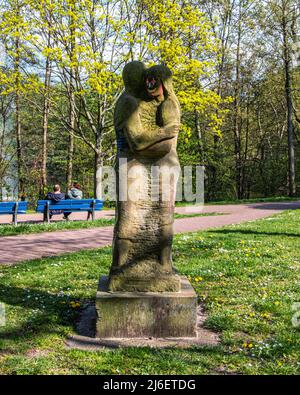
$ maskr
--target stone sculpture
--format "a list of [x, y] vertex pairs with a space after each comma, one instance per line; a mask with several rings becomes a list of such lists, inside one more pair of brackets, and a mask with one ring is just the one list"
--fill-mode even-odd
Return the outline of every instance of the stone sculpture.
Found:
[[[97, 319], [96, 324], [96, 335], [103, 344], [111, 343], [126, 344], [126, 339], [173, 338], [192, 338], [192, 342], [197, 342], [197, 296], [187, 278], [178, 276], [173, 270], [172, 257], [173, 224], [176, 183], [180, 168], [176, 148], [180, 122], [180, 107], [172, 86], [171, 72], [165, 66], [154, 66], [148, 69], [140, 62], [131, 62], [125, 66], [123, 73], [125, 91], [119, 99], [116, 106], [114, 120], [117, 137], [118, 151], [116, 167], [117, 179], [117, 201], [113, 248], [113, 260], [109, 278], [101, 276], [96, 298]], [[140, 344], [145, 344], [143, 339]]]
[[[171, 73], [167, 67], [160, 65], [146, 69], [145, 65], [141, 62], [134, 61], [126, 65], [123, 72], [125, 91], [118, 100], [115, 110], [114, 119], [118, 145], [118, 153], [116, 166], [117, 180], [117, 194], [116, 223], [114, 232], [113, 255], [113, 261], [109, 278], [109, 291], [170, 292], [178, 292], [180, 288], [180, 278], [174, 272], [172, 265], [173, 218], [176, 186], [179, 164], [176, 148], [180, 122], [180, 106], [173, 89]], [[153, 169], [157, 169], [162, 174], [171, 170], [171, 177], [153, 177]], [[157, 193], [157, 199], [153, 199], [153, 191], [156, 187]], [[142, 197], [137, 199], [139, 188]]]

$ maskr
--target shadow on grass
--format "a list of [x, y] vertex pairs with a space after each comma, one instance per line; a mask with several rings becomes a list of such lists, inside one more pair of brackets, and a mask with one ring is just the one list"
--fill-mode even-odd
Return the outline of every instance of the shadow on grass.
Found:
[[[78, 301], [78, 298], [62, 297], [35, 289], [30, 289], [30, 298], [27, 298], [28, 294], [26, 289], [17, 287], [1, 286], [1, 292], [0, 301], [8, 305], [20, 307], [26, 310], [30, 310], [40, 309], [36, 316], [26, 317], [26, 320], [18, 324], [8, 325], [7, 329], [1, 327], [0, 334], [1, 353], [6, 353], [10, 355], [15, 355], [26, 352], [31, 349], [37, 347], [41, 339], [47, 337], [47, 335], [55, 335], [61, 338], [66, 344], [72, 328], [74, 332], [80, 333], [78, 326], [78, 322], [79, 312], [70, 307], [71, 301]], [[226, 356], [227, 352], [221, 344], [217, 345], [200, 345], [198, 346], [192, 346], [181, 351], [189, 354], [188, 363], [189, 366], [197, 365], [198, 361], [192, 361], [195, 356], [201, 352], [201, 357], [216, 357], [222, 353]], [[133, 347], [121, 347], [120, 352], [135, 358], [140, 358], [141, 352], [157, 359], [163, 358], [165, 354], [171, 351], [181, 352], [180, 349], [174, 346], [168, 346], [162, 349], [149, 347]], [[94, 338], [95, 334], [90, 332], [80, 334]], [[178, 362], [178, 354], [174, 359], [174, 364]], [[90, 308], [95, 306], [89, 300]], [[113, 346], [106, 349], [115, 349]], [[40, 310], [42, 305], [44, 306], [42, 311]], [[101, 349], [93, 351], [101, 352]], [[54, 352], [56, 346], [53, 344]], [[4, 343], [5, 339], [8, 343]], [[17, 312], [14, 314], [21, 314]]]
[[216, 229], [212, 230], [208, 230], [205, 232], [210, 233], [215, 233], [227, 235], [230, 234], [236, 234], [253, 235], [272, 236], [276, 236], [280, 237], [284, 236], [291, 237], [299, 237], [300, 233], [295, 233], [275, 232], [263, 232], [251, 230], [233, 229], [223, 229], [217, 230], [219, 229]]
[[287, 202], [261, 203], [247, 204], [247, 206], [253, 209], [270, 210], [278, 210], [282, 211], [287, 210], [296, 210], [300, 209], [300, 202], [298, 201], [296, 202]]
[[[70, 305], [71, 302], [78, 301], [78, 298], [56, 295], [34, 289], [30, 289], [30, 292], [22, 288], [6, 286], [1, 284], [0, 302], [8, 305], [21, 307], [24, 309], [38, 310], [37, 316], [32, 316], [14, 328], [10, 327], [8, 322], [8, 329], [2, 327], [0, 331], [0, 340], [8, 339], [33, 338], [42, 333], [53, 333], [62, 334], [62, 327], [74, 327], [75, 320], [77, 313]], [[31, 298], [27, 298], [29, 294]]]

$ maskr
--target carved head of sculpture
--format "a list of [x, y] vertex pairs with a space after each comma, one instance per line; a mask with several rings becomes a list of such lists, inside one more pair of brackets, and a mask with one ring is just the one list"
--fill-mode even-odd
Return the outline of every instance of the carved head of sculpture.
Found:
[[165, 99], [169, 96], [174, 94], [172, 82], [172, 74], [170, 70], [167, 66], [163, 65], [156, 65], [149, 68], [144, 71], [144, 79], [148, 96], [152, 97], [156, 97], [160, 95], [164, 95]]
[[144, 81], [143, 78], [146, 68], [143, 62], [137, 61], [133, 61], [127, 64], [126, 64], [123, 70], [123, 74], [122, 75], [125, 87], [125, 91], [129, 94], [136, 97], [143, 97], [145, 93]]
[[145, 99], [153, 99], [160, 96], [166, 98], [171, 95], [175, 95], [174, 92], [172, 82], [172, 74], [169, 68], [163, 65], [156, 65], [147, 69], [144, 63], [139, 61], [133, 61], [125, 65], [122, 74], [126, 92], [133, 96]]

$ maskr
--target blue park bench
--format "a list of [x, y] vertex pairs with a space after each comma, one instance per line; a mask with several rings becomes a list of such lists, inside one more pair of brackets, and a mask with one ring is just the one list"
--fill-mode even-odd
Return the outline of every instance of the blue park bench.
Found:
[[13, 224], [17, 226], [17, 215], [20, 214], [26, 214], [28, 202], [24, 201], [19, 201], [21, 202], [0, 202], [0, 215], [4, 215], [4, 214], [8, 215], [12, 215]]
[[95, 212], [102, 210], [103, 206], [103, 201], [96, 199], [83, 199], [79, 200], [71, 199], [67, 199], [56, 203], [50, 200], [39, 200], [37, 204], [36, 212], [45, 214], [44, 215], [43, 221], [50, 223], [50, 214], [56, 214], [78, 212], [88, 212], [88, 220], [91, 215], [93, 221], [95, 218]]

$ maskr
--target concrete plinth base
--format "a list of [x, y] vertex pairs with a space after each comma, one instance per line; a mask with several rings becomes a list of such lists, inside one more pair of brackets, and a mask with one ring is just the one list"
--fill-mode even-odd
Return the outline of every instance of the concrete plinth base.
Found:
[[97, 319], [96, 326], [96, 337], [104, 339], [123, 338], [147, 338], [151, 337], [156, 338], [197, 338], [197, 295], [186, 277], [181, 277], [181, 288], [180, 292], [165, 292], [161, 293], [149, 292], [108, 292], [108, 278], [103, 276], [100, 280], [96, 300]]
[[111, 339], [107, 338], [95, 338], [95, 324], [97, 320], [97, 315], [95, 305], [91, 304], [87, 304], [81, 311], [76, 327], [77, 334], [71, 335], [66, 341], [67, 348], [91, 351], [112, 350], [116, 348], [138, 347], [161, 348], [168, 348], [172, 347], [179, 348], [183, 348], [207, 346], [211, 347], [218, 345], [220, 340], [218, 334], [203, 327], [203, 324], [207, 318], [204, 312], [203, 306], [199, 305], [197, 309], [197, 337], [167, 338], [155, 338], [151, 337], [143, 338], [115, 338]]

